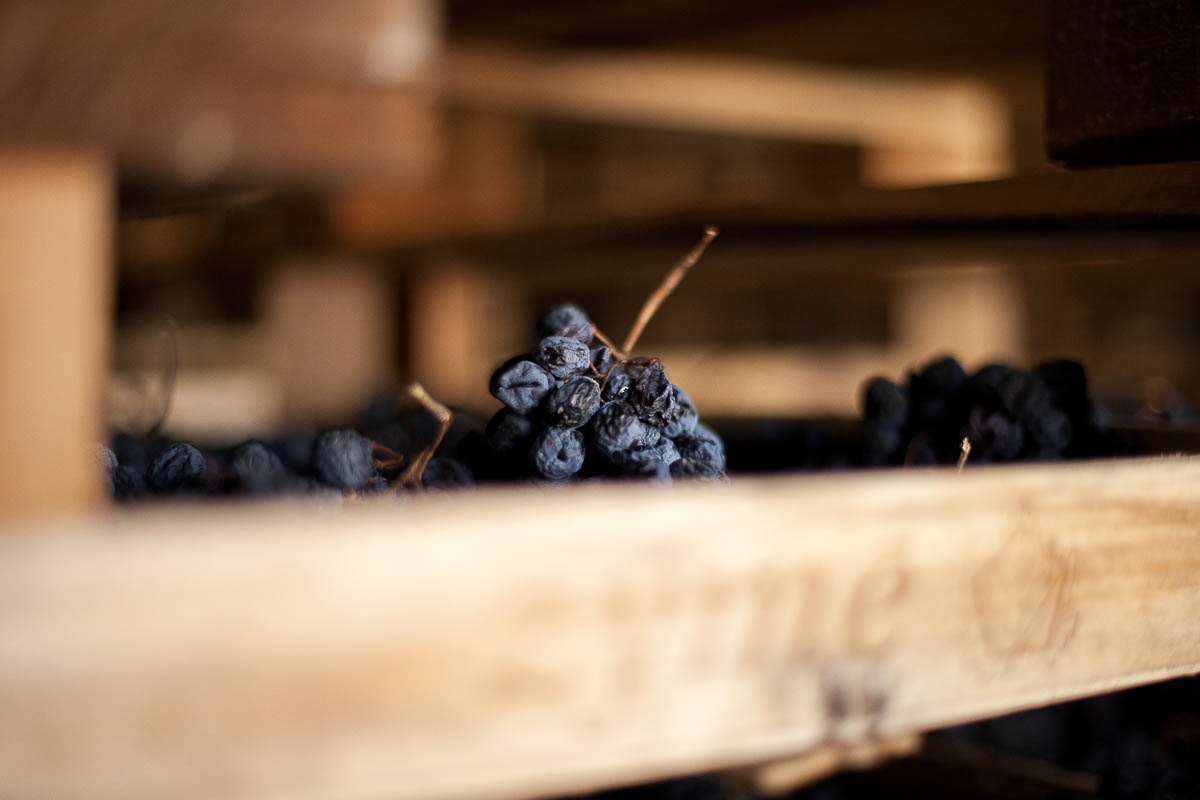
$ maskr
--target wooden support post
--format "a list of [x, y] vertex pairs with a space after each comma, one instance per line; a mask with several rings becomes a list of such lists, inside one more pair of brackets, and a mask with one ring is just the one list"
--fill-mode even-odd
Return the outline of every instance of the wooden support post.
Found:
[[421, 382], [436, 397], [445, 402], [487, 408], [496, 405], [488, 393], [488, 377], [493, 369], [507, 357], [529, 346], [533, 331], [526, 329], [529, 314], [522, 314], [522, 305], [510, 280], [498, 272], [487, 272], [477, 265], [455, 260], [435, 260], [424, 265], [407, 287], [408, 330], [406, 338], [411, 377]]
[[109, 332], [112, 221], [112, 176], [102, 160], [80, 153], [0, 149], [0, 402], [0, 514], [19, 514], [79, 510], [95, 504], [101, 499], [101, 478], [89, 445], [101, 440], [100, 406]]
[[262, 303], [270, 369], [283, 390], [287, 417], [294, 421], [343, 421], [373, 391], [385, 386], [392, 378], [395, 306], [389, 282], [378, 270], [352, 260], [316, 257], [295, 259], [279, 267], [264, 284]]

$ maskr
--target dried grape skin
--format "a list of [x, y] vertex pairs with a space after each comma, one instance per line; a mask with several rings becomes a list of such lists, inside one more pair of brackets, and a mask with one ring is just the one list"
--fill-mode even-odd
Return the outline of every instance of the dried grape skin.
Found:
[[428, 491], [440, 491], [473, 488], [476, 484], [474, 475], [466, 465], [456, 459], [445, 457], [435, 457], [430, 460], [422, 473], [421, 479], [422, 487]]
[[536, 409], [555, 386], [554, 378], [548, 371], [532, 361], [522, 359], [502, 366], [494, 373], [491, 380], [491, 394], [513, 411], [519, 414], [528, 414]]
[[374, 470], [374, 458], [369, 440], [357, 432], [349, 429], [327, 431], [318, 438], [314, 447], [314, 470], [318, 478], [328, 485], [345, 490], [359, 489], [364, 486]]
[[689, 396], [676, 385], [672, 385], [676, 408], [674, 419], [663, 428], [663, 435], [670, 438], [674, 438], [691, 434], [699, 422], [699, 416]]
[[277, 490], [283, 483], [287, 472], [280, 458], [258, 442], [248, 442], [234, 448], [229, 455], [227, 471], [227, 479], [232, 489], [245, 494], [264, 494]]
[[550, 336], [542, 339], [533, 352], [534, 360], [556, 379], [564, 380], [587, 371], [591, 363], [591, 354], [587, 345], [575, 339], [562, 336]]
[[551, 426], [560, 427], [577, 428], [587, 423], [599, 408], [601, 404], [599, 384], [590, 377], [578, 376], [568, 380], [550, 393], [545, 402], [544, 411], [545, 419]]
[[160, 452], [151, 463], [147, 472], [147, 482], [151, 489], [159, 493], [204, 489], [207, 484], [207, 465], [204, 457], [196, 447], [184, 442], [178, 442], [170, 445]]
[[540, 339], [555, 336], [561, 336], [576, 339], [588, 345], [593, 339], [592, 324], [587, 314], [578, 306], [568, 303], [556, 306], [547, 311], [538, 321], [536, 327], [537, 334]]
[[626, 400], [633, 385], [633, 377], [618, 367], [608, 374], [607, 379], [602, 382], [602, 400], [605, 402]]
[[602, 406], [593, 417], [590, 431], [592, 440], [599, 451], [607, 457], [617, 452], [653, 445], [657, 440], [657, 430], [651, 428], [639, 419], [632, 406], [625, 402], [613, 401]]
[[510, 456], [527, 449], [537, 431], [537, 427], [533, 420], [506, 408], [502, 408], [490, 420], [485, 430], [485, 436], [488, 447], [498, 455]]
[[542, 477], [552, 480], [564, 480], [579, 472], [585, 460], [585, 449], [583, 435], [576, 429], [550, 427], [544, 430], [536, 439], [531, 450], [531, 457], [536, 470]]
[[696, 480], [721, 481], [726, 480], [725, 472], [709, 461], [687, 457], [683, 457], [670, 464], [669, 469], [671, 477], [676, 480]]
[[676, 418], [676, 406], [673, 388], [660, 362], [654, 361], [643, 369], [634, 380], [628, 399], [640, 418], [647, 423], [662, 429]]

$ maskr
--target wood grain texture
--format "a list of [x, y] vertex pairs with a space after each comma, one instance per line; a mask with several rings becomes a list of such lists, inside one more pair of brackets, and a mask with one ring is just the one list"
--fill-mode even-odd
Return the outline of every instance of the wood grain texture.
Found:
[[1200, 458], [1165, 458], [1087, 464], [736, 481], [731, 487], [584, 486], [557, 490], [491, 491], [337, 508], [298, 504], [156, 509], [106, 515], [89, 522], [17, 526], [0, 542], [0, 784], [5, 796], [94, 797], [520, 797], [778, 758], [820, 745], [852, 744], [1194, 672], [1199, 668]]

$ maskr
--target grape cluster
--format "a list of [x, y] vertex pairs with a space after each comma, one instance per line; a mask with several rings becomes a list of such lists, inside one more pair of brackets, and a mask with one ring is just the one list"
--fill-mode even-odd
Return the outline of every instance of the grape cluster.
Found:
[[1103, 454], [1105, 433], [1088, 395], [1087, 377], [1083, 366], [1074, 360], [1047, 361], [1029, 372], [999, 363], [989, 364], [968, 375], [956, 359], [946, 355], [909, 374], [903, 387], [883, 377], [870, 378], [863, 386], [860, 397], [863, 419], [859, 458], [863, 466], [956, 463], [964, 436], [971, 444], [969, 463], [1036, 461], [1092, 457]]
[[622, 477], [669, 481], [673, 479], [725, 480], [725, 455], [722, 440], [701, 423], [694, 404], [683, 390], [670, 382], [660, 360], [624, 358], [594, 338], [594, 328], [585, 311], [568, 303], [551, 309], [537, 321], [538, 344], [528, 353], [517, 356], [502, 364], [491, 377], [490, 393], [505, 406], [490, 419], [484, 435], [486, 447], [478, 471], [496, 479], [531, 478], [556, 482], [582, 477]]
[[[190, 497], [221, 495], [265, 496], [272, 495], [337, 495], [343, 493], [377, 493], [389, 488], [400, 468], [389, 469], [375, 457], [373, 441], [354, 429], [336, 429], [318, 434], [299, 432], [273, 442], [251, 440], [226, 450], [203, 450], [187, 442], [169, 442], [159, 439], [138, 440], [118, 434], [111, 448], [97, 444], [94, 456], [112, 498], [122, 502], [159, 496]], [[474, 476], [461, 464], [449, 458], [431, 458], [422, 474], [424, 487], [431, 490], [474, 487]]]

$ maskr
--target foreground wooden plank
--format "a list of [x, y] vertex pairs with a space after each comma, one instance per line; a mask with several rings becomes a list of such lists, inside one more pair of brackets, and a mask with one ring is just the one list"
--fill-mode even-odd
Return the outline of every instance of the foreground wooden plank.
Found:
[[1092, 464], [738, 481], [729, 488], [584, 486], [556, 491], [494, 491], [333, 510], [310, 506], [170, 507], [82, 522], [23, 526], [29, 537], [0, 536], [0, 792], [6, 796], [101, 797], [519, 797], [770, 759], [815, 746], [891, 736], [1199, 670], [1200, 458], [1166, 458]]

